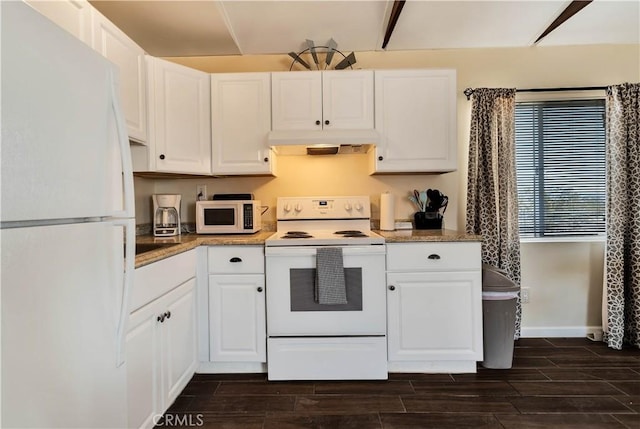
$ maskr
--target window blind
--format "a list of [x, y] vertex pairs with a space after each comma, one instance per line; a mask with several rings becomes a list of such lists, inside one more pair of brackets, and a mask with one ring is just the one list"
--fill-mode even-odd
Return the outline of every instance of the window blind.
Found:
[[520, 234], [524, 237], [562, 236], [601, 234], [605, 232], [606, 178], [605, 149], [605, 105], [603, 99], [579, 100], [521, 102], [516, 104], [516, 159]]

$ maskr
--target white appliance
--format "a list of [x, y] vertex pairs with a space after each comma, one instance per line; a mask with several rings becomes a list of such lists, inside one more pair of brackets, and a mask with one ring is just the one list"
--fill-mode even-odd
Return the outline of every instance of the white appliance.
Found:
[[98, 54], [23, 3], [1, 1], [1, 75], [2, 111], [0, 240], [1, 244], [1, 388], [1, 427], [119, 427], [127, 427], [126, 370], [123, 347], [134, 262], [135, 230], [133, 184], [128, 140], [117, 94], [117, 69]]
[[181, 234], [181, 195], [175, 194], [152, 194], [153, 210], [153, 230], [154, 236], [161, 237], [167, 237], [176, 236]]
[[[295, 197], [277, 198], [277, 232], [265, 241], [267, 308], [267, 360], [269, 380], [366, 379], [384, 379], [388, 378], [387, 367], [385, 265], [385, 251], [384, 238], [370, 231], [370, 202], [367, 196], [349, 197]], [[340, 248], [342, 255], [346, 303], [320, 303], [317, 296], [317, 270], [318, 252], [323, 248]]]
[[259, 200], [215, 200], [211, 201], [196, 201], [196, 232], [199, 234], [249, 234], [257, 232], [261, 230], [261, 222], [262, 209]]

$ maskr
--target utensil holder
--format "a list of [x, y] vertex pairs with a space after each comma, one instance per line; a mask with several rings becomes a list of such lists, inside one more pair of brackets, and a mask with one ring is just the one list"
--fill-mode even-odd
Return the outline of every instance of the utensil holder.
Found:
[[443, 219], [442, 215], [438, 212], [415, 212], [414, 217], [415, 229], [442, 229], [442, 225]]

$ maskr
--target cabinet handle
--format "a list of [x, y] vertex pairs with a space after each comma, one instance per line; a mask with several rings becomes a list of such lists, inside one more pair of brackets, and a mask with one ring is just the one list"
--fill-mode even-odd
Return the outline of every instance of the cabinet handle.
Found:
[[378, 159], [379, 161], [383, 161], [384, 157], [383, 159], [383, 156], [379, 156]]
[[230, 260], [231, 263], [235, 263], [242, 262], [242, 259], [238, 257], [232, 257]]
[[168, 311], [165, 313], [166, 319], [169, 319], [171, 317], [171, 313], [172, 312]]
[[268, 159], [270, 158], [266, 157], [264, 158], [264, 162], [268, 162], [270, 160]]
[[165, 314], [163, 314], [159, 316], [158, 315], [157, 320], [158, 322], [163, 323], [165, 319]]
[[263, 288], [262, 287], [258, 287], [257, 290], [258, 292], [262, 292], [263, 290]]
[[330, 123], [330, 121], [329, 120], [325, 120], [324, 124], [325, 122], [325, 125], [329, 125]]
[[316, 120], [315, 124], [318, 125], [322, 124], [321, 123], [321, 121], [320, 120]]
[[389, 288], [389, 290], [393, 291], [397, 288], [393, 285], [391, 285], [387, 288]]
[[430, 254], [428, 257], [428, 259], [433, 260], [437, 260], [441, 259], [440, 255], [436, 254]]
[[164, 154], [160, 154], [159, 157], [162, 161], [163, 160], [165, 159], [165, 155]]

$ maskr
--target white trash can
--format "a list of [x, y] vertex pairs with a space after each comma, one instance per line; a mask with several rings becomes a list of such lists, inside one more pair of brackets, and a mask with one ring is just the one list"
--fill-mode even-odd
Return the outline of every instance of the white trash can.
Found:
[[483, 367], [494, 369], [508, 369], [512, 367], [514, 344], [516, 309], [517, 298], [520, 288], [505, 275], [503, 271], [493, 266], [484, 264], [482, 278], [483, 322], [483, 337], [484, 359], [481, 363]]

